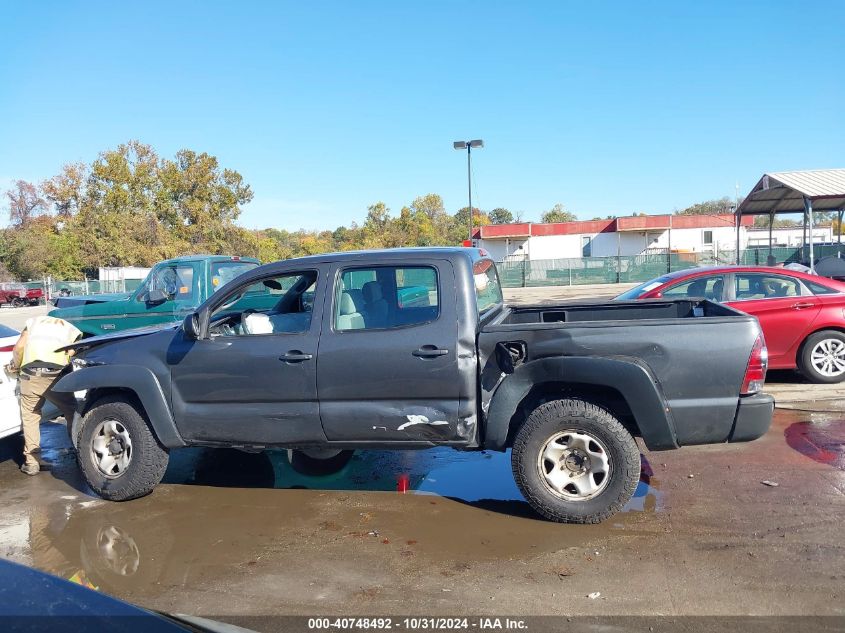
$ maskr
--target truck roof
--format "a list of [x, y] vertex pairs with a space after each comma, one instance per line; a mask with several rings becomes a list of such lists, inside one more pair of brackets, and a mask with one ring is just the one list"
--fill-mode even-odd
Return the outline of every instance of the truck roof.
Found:
[[189, 255], [181, 256], [162, 261], [157, 264], [166, 264], [182, 262], [203, 261], [242, 261], [261, 264], [258, 259], [250, 257], [220, 255], [198, 254], [193, 255]]
[[468, 258], [472, 261], [489, 257], [489, 253], [485, 249], [465, 247], [404, 247], [400, 248], [377, 249], [337, 252], [313, 255], [295, 258], [291, 260], [281, 260], [280, 263], [296, 260], [306, 263], [320, 263], [365, 260], [369, 262], [381, 259], [394, 259], [398, 256], [404, 257], [410, 260], [423, 260], [437, 257], [442, 258], [459, 256]]

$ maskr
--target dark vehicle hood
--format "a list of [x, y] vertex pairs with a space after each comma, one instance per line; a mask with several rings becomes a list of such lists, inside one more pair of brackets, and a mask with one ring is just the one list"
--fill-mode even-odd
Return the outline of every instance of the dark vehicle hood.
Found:
[[158, 325], [119, 331], [112, 333], [96, 336], [81, 339], [70, 345], [65, 346], [59, 349], [64, 350], [77, 349], [75, 350], [86, 349], [98, 345], [118, 340], [125, 339], [154, 334], [166, 330], [174, 330], [181, 326], [181, 324], [172, 322]]
[[110, 630], [119, 632], [168, 633], [196, 632], [219, 633], [250, 633], [248, 629], [199, 617], [162, 614], [142, 608], [71, 581], [0, 558], [0, 616], [9, 630], [39, 630], [60, 631], [83, 630]]

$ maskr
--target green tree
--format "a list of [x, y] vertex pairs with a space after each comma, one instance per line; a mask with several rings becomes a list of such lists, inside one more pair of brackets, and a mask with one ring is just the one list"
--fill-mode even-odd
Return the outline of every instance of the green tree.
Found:
[[[468, 207], [463, 207], [456, 212], [452, 219], [452, 228], [445, 240], [443, 245], [455, 245], [460, 244], [469, 236], [469, 211]], [[490, 217], [478, 208], [473, 208], [473, 228], [491, 224]]]
[[553, 208], [542, 214], [541, 219], [542, 224], [543, 223], [572, 222], [577, 220], [577, 217], [572, 213], [565, 210], [563, 204], [557, 202]]
[[90, 171], [89, 166], [82, 162], [65, 164], [59, 174], [43, 182], [41, 186], [45, 196], [54, 207], [57, 214], [62, 217], [72, 217], [80, 211], [86, 191], [86, 184]]
[[391, 235], [394, 221], [390, 216], [390, 210], [384, 202], [381, 201], [369, 206], [367, 216], [364, 224], [360, 232], [360, 239], [361, 243], [364, 248], [382, 248], [391, 245]]
[[491, 224], [506, 224], [514, 222], [514, 215], [508, 210], [504, 208], [495, 208], [488, 214]]
[[723, 197], [719, 199], [709, 200], [697, 203], [675, 213], [678, 215], [712, 215], [729, 214], [733, 213], [735, 202], [731, 199], [727, 197]]
[[437, 194], [430, 193], [423, 196], [418, 197], [414, 199], [410, 206], [410, 210], [414, 213], [423, 213], [433, 220], [445, 214], [445, 207], [442, 198]]
[[199, 153], [185, 149], [177, 152], [175, 160], [163, 160], [160, 167], [162, 188], [161, 199], [171, 201], [171, 206], [162, 208], [165, 212], [160, 219], [193, 247], [201, 247], [216, 253], [226, 249], [225, 239], [226, 231], [241, 214], [241, 206], [253, 200], [253, 192], [237, 171], [220, 168], [217, 158], [206, 153]]
[[[778, 218], [776, 215], [773, 224], [773, 228], [788, 228], [801, 227], [802, 223], [796, 220], [787, 218]], [[759, 216], [754, 216], [754, 226], [757, 228], [769, 228], [769, 215], [761, 215]]]

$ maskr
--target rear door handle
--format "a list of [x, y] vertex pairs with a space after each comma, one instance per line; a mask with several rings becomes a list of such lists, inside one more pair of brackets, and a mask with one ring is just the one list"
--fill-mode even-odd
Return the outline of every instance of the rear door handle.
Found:
[[292, 350], [279, 357], [279, 360], [290, 363], [293, 362], [300, 362], [312, 359], [313, 355], [311, 354], [304, 353], [299, 350]]
[[798, 302], [800, 303], [796, 303], [792, 304], [791, 308], [798, 310], [810, 308], [814, 307], [814, 303], [804, 303]]
[[447, 355], [449, 352], [449, 350], [437, 348], [436, 346], [430, 345], [426, 345], [412, 352], [413, 355], [422, 358], [432, 358]]

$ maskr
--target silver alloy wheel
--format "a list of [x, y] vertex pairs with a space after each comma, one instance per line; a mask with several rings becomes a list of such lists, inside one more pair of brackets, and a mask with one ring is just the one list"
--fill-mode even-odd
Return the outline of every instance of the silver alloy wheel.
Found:
[[132, 442], [128, 431], [119, 421], [112, 419], [106, 419], [99, 423], [95, 430], [91, 445], [91, 453], [92, 459], [102, 474], [108, 478], [116, 478], [121, 476], [129, 466], [132, 456]]
[[538, 467], [541, 479], [552, 493], [568, 501], [584, 501], [599, 495], [608, 485], [612, 466], [608, 452], [603, 443], [591, 434], [582, 431], [566, 430], [557, 433], [547, 440], [538, 456]]
[[845, 342], [834, 338], [820, 340], [811, 351], [810, 357], [814, 370], [824, 377], [836, 377], [842, 375], [845, 370]]

